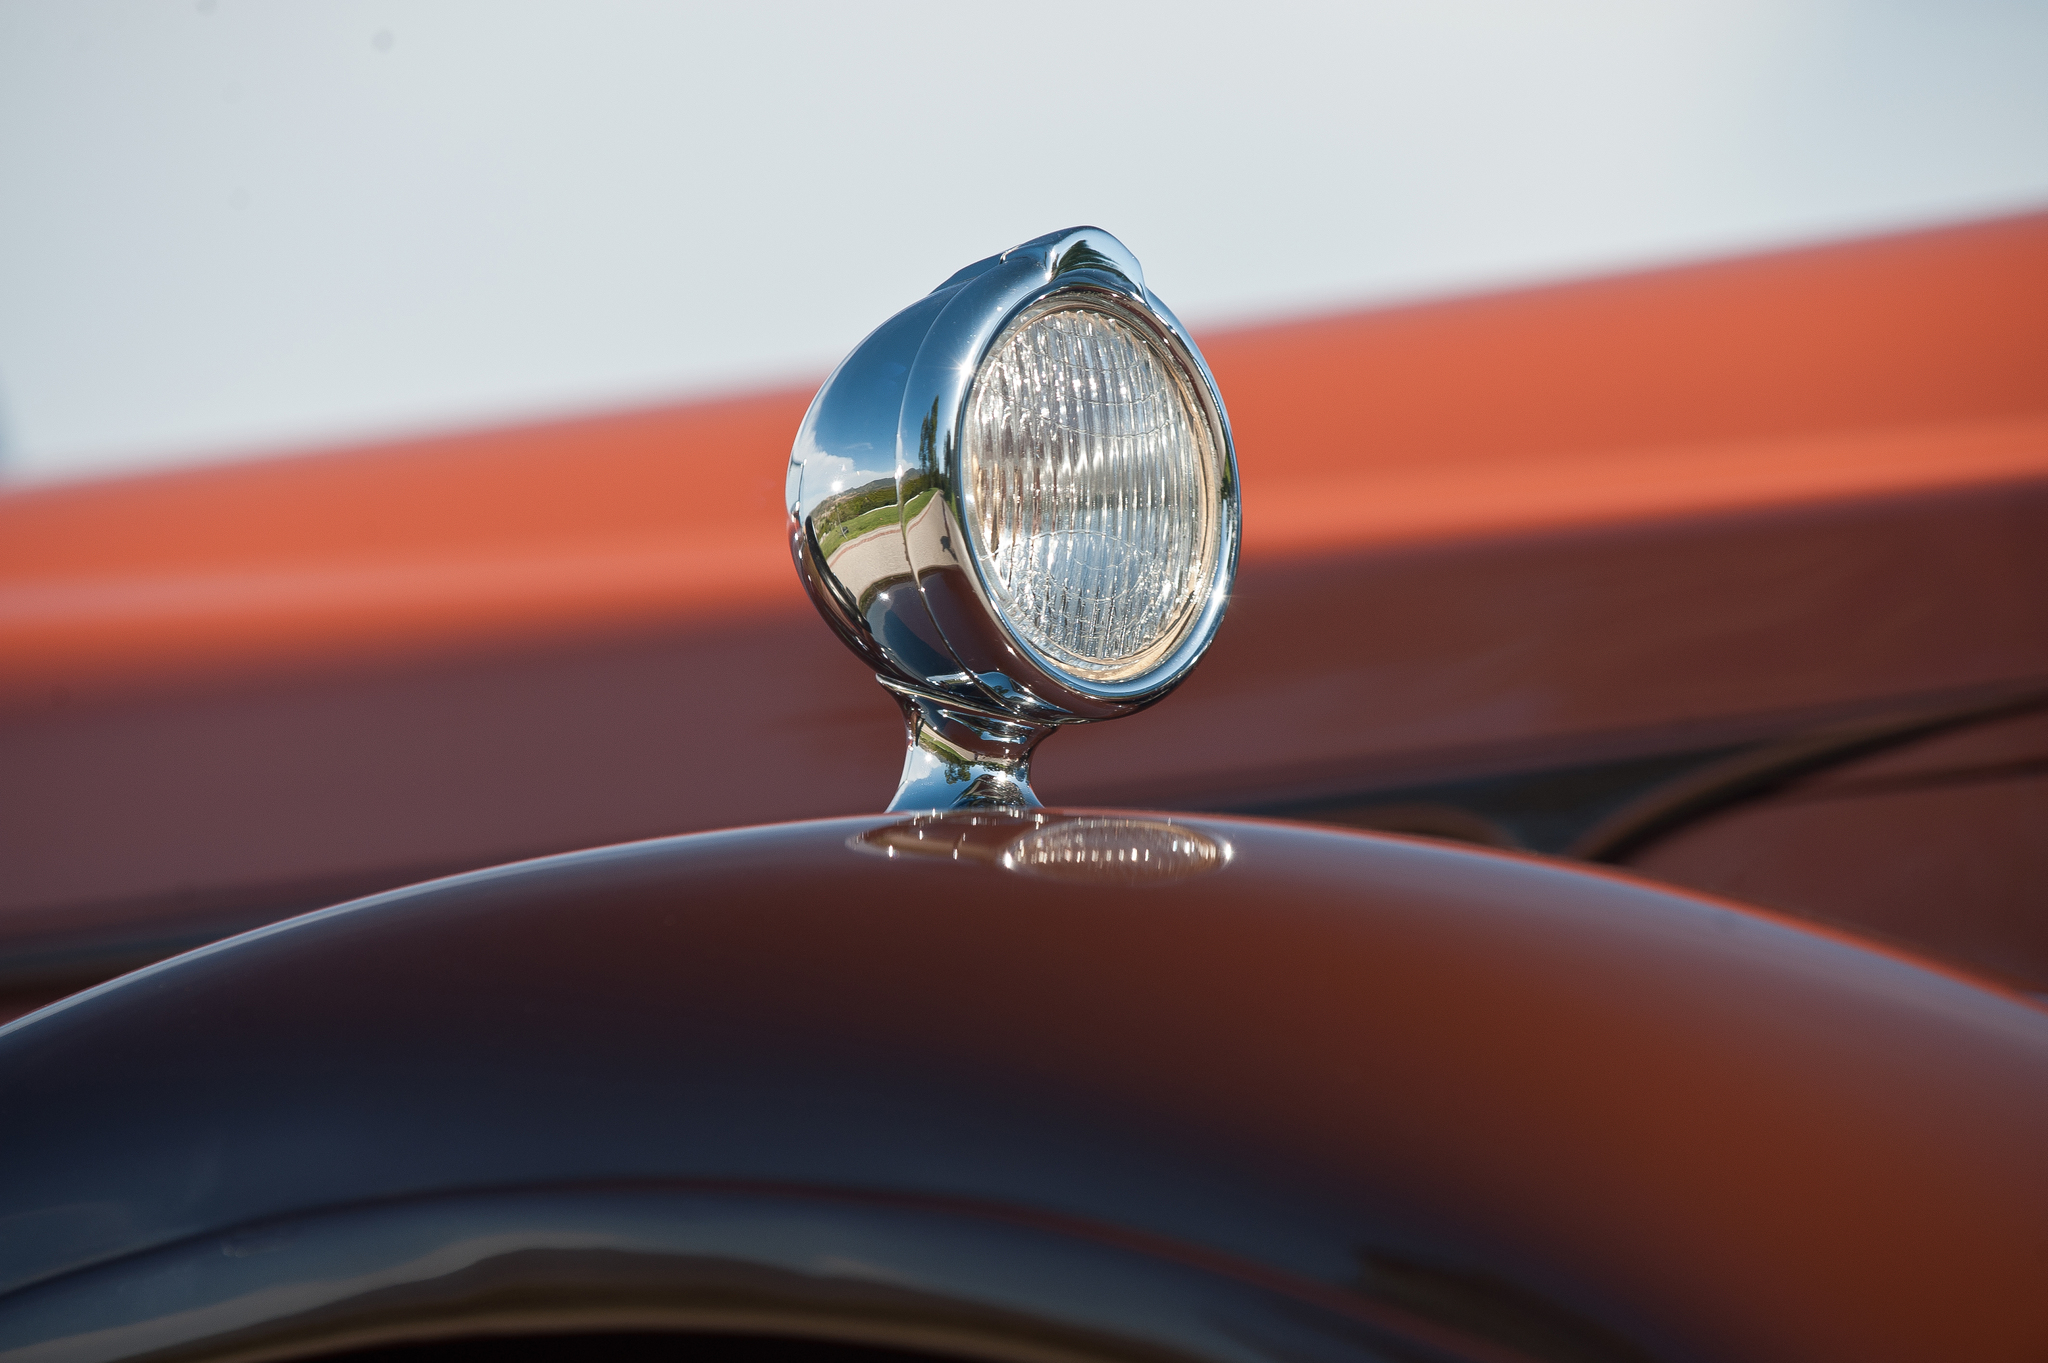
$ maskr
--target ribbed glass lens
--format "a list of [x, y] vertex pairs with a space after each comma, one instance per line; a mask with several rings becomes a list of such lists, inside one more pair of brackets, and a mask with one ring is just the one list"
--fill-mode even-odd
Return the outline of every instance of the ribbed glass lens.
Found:
[[1219, 455], [1212, 427], [1173, 358], [1130, 323], [1102, 308], [1071, 304], [1024, 315], [999, 339], [974, 380], [965, 435], [965, 467], [971, 495], [970, 532], [991, 594], [1012, 631], [1067, 670], [1092, 681], [1115, 681], [1143, 675], [1171, 653], [1194, 624], [1220, 548]]

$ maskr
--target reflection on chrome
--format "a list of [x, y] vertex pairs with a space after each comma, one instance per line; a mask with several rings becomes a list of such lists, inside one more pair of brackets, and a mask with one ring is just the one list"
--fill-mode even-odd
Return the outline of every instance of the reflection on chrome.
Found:
[[1231, 860], [1230, 844], [1172, 820], [1119, 816], [1050, 814], [1040, 810], [950, 811], [922, 815], [878, 827], [849, 839], [849, 847], [894, 859], [977, 863], [1025, 875], [1068, 881], [1136, 887], [1178, 881], [1220, 869]]

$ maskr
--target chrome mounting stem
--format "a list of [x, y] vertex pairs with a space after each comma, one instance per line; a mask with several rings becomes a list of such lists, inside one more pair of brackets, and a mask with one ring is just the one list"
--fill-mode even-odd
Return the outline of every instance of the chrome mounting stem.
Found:
[[992, 808], [1036, 808], [1042, 806], [1029, 784], [1030, 761], [1035, 748], [1057, 726], [1033, 723], [961, 705], [959, 701], [914, 689], [888, 676], [876, 678], [897, 700], [906, 719], [907, 747], [901, 782], [886, 812]]

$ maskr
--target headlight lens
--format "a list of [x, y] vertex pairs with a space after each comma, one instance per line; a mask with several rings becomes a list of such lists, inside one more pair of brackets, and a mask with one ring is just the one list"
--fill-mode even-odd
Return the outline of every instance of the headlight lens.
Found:
[[1197, 622], [1222, 546], [1220, 435], [1178, 357], [1106, 302], [1053, 298], [1023, 313], [998, 337], [975, 377], [969, 399], [965, 444], [969, 532], [986, 587], [1009, 629], [1063, 669], [1089, 680], [1116, 682], [1144, 675], [1173, 652]]

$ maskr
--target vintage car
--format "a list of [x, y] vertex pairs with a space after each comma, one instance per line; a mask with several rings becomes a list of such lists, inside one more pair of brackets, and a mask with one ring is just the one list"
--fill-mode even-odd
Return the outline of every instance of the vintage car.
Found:
[[[834, 1359], [2034, 1359], [2048, 1349], [2048, 817], [2048, 219], [2030, 218], [1217, 338], [1199, 348], [1108, 232], [1056, 231], [965, 268], [877, 329], [803, 409], [786, 395], [0, 499], [0, 629], [6, 630], [4, 980], [23, 1015], [0, 1030], [0, 1358], [12, 1360], [665, 1357]], [[780, 497], [762, 453], [796, 435]]]

